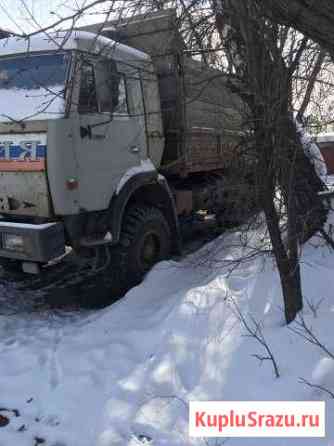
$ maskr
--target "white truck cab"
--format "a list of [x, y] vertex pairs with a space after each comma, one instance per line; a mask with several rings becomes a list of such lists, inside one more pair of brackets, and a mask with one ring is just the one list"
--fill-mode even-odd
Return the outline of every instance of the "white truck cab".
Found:
[[[85, 239], [85, 232], [76, 224], [75, 230], [72, 222], [80, 220], [80, 215], [108, 210], [113, 197], [131, 176], [131, 172], [145, 172], [156, 178], [163, 151], [163, 138], [149, 141], [148, 133], [162, 134], [158, 86], [150, 57], [142, 52], [94, 34], [82, 31], [76, 31], [68, 35], [61, 33], [50, 36], [35, 36], [28, 40], [12, 37], [1, 41], [0, 46], [0, 201], [2, 244], [0, 248], [0, 255], [31, 261], [45, 262], [63, 253], [66, 239], [71, 238], [79, 245]], [[144, 119], [150, 108], [153, 112], [150, 119]], [[106, 232], [97, 228], [93, 232]], [[56, 241], [50, 244], [50, 236]], [[71, 226], [66, 232], [64, 225]], [[69, 237], [71, 230], [76, 233]]]

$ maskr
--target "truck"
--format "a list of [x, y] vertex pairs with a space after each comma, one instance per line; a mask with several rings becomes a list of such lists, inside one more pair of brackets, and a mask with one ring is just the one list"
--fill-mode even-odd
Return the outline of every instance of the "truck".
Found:
[[166, 10], [122, 20], [87, 26], [80, 29], [50, 34], [41, 33], [26, 39], [7, 37], [0, 40], [0, 257], [4, 266], [14, 262], [28, 274], [44, 272], [44, 266], [63, 256], [68, 246], [79, 256], [93, 262], [100, 261], [108, 264], [120, 286], [127, 287], [139, 282], [155, 263], [182, 250], [182, 227], [201, 215], [228, 213], [227, 185], [232, 161], [238, 152], [242, 111], [240, 101], [228, 88], [222, 71], [210, 67], [186, 49], [174, 10]]

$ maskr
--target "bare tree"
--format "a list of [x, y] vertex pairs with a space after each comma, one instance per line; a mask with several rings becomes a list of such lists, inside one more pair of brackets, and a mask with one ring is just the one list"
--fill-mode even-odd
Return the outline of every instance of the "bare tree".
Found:
[[[317, 193], [323, 189], [322, 184], [305, 154], [292, 117], [292, 77], [306, 45], [306, 39], [302, 40], [295, 54], [290, 55], [291, 59], [289, 65], [284, 56], [284, 46], [279, 46], [285, 30], [264, 18], [262, 10], [250, 1], [230, 0], [216, 5], [216, 22], [227, 51], [232, 59], [237, 80], [231, 84], [247, 104], [250, 110], [248, 124], [254, 136], [254, 149], [257, 159], [256, 180], [260, 201], [265, 213], [273, 249], [280, 274], [285, 306], [286, 319], [289, 324], [303, 307], [299, 266], [299, 244], [322, 227], [326, 217], [326, 212], [321, 203]], [[281, 219], [275, 204], [277, 184], [280, 184], [287, 212], [287, 233], [285, 242], [280, 223]]]

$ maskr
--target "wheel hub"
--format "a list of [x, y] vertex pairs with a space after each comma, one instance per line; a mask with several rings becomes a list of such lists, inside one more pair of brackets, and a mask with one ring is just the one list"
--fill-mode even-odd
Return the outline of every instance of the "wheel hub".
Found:
[[141, 253], [141, 257], [142, 261], [145, 266], [145, 267], [149, 267], [153, 265], [157, 260], [159, 255], [160, 250], [160, 246], [158, 237], [153, 233], [148, 233], [144, 238], [142, 245]]

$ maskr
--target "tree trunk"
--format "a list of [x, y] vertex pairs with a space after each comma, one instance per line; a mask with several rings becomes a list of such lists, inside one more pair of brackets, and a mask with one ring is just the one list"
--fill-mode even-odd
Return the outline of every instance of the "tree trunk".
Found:
[[289, 257], [283, 242], [280, 225], [280, 219], [277, 213], [274, 202], [274, 190], [273, 185], [265, 191], [265, 195], [263, 201], [263, 207], [266, 218], [267, 224], [275, 258], [280, 278], [284, 303], [285, 318], [288, 325], [290, 323], [295, 319], [298, 312], [302, 310], [303, 306], [303, 301], [301, 287], [301, 281], [298, 254]]

